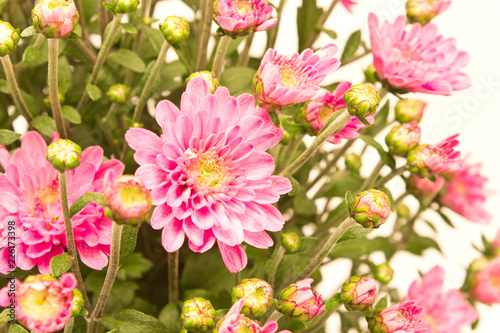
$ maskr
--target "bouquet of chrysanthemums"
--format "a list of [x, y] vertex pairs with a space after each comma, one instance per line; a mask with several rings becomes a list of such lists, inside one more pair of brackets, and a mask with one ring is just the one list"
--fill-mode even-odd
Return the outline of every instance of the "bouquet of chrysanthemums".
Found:
[[[419, 99], [426, 94], [449, 96], [472, 85], [464, 71], [469, 54], [456, 48], [455, 39], [441, 35], [432, 20], [450, 6], [451, 0], [408, 0], [405, 15], [388, 21], [372, 12], [366, 19], [366, 31], [339, 31], [348, 42], [336, 45], [337, 33], [324, 25], [336, 8], [348, 15], [359, 3], [348, 0], [330, 0], [324, 9], [314, 0], [304, 0], [297, 8], [298, 53], [288, 54], [275, 47], [279, 25], [283, 35], [294, 31], [281, 24], [287, 0], [64, 0], [0, 1], [0, 53], [3, 70], [0, 85], [0, 271], [3, 275], [0, 293], [0, 332], [120, 332], [263, 333], [286, 332], [459, 333], [478, 324], [477, 303], [500, 304], [500, 238], [485, 237], [483, 247], [456, 290], [445, 287], [445, 269], [438, 265], [424, 274], [404, 293], [390, 282], [398, 268], [391, 260], [399, 250], [419, 255], [429, 248], [440, 250], [436, 240], [418, 233], [417, 224], [452, 224], [456, 213], [474, 222], [487, 223], [492, 218], [483, 205], [491, 192], [478, 164], [461, 156], [457, 134], [438, 142], [421, 142], [421, 121], [427, 104]], [[344, 283], [328, 285], [330, 297], [322, 297], [315, 285], [330, 278], [320, 270], [325, 264], [343, 258], [353, 262]], [[337, 68], [373, 56], [373, 63], [364, 70], [364, 81], [338, 75]], [[164, 1], [185, 7], [190, 20], [159, 11]], [[325, 326], [331, 316], [340, 318], [339, 327]], [[268, 43], [259, 55], [251, 44]], [[428, 210], [438, 212], [428, 219], [421, 216]], [[386, 184], [399, 179], [400, 189]]]

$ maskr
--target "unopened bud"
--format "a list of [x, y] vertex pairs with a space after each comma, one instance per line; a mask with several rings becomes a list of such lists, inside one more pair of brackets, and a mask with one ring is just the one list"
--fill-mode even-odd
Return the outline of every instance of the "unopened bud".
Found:
[[375, 278], [380, 282], [384, 284], [387, 284], [392, 281], [394, 273], [393, 269], [392, 269], [388, 263], [382, 263], [384, 264], [377, 265], [375, 268]]
[[371, 64], [365, 69], [364, 73], [366, 81], [373, 84], [377, 82], [378, 81], [377, 77], [377, 73], [375, 68], [373, 64]]
[[138, 6], [140, 2], [139, 0], [113, 0], [112, 3], [114, 6], [115, 13], [120, 13], [122, 14], [127, 13], [131, 13], [136, 11]]
[[283, 233], [281, 236], [281, 243], [282, 245], [289, 254], [295, 253], [300, 247], [301, 245], [300, 237], [294, 232], [286, 232], [288, 233]]
[[183, 324], [183, 328], [189, 332], [198, 333], [202, 333], [211, 332], [215, 328], [217, 312], [212, 305], [211, 302], [201, 297], [197, 297], [185, 301], [182, 308], [181, 319]]
[[422, 118], [425, 109], [428, 104], [420, 100], [414, 99], [405, 99], [398, 102], [395, 107], [395, 116], [397, 121], [401, 123], [408, 123], [414, 121], [419, 122]]
[[360, 155], [354, 153], [350, 153], [346, 155], [345, 156], [345, 164], [347, 168], [348, 169], [354, 173], [358, 173], [362, 165], [362, 163]]
[[343, 99], [345, 103], [350, 114], [358, 118], [364, 118], [374, 114], [376, 111], [380, 102], [380, 97], [376, 89], [372, 84], [362, 84], [354, 85], [343, 95]]
[[365, 228], [378, 228], [387, 220], [391, 213], [389, 197], [384, 192], [374, 189], [368, 190], [358, 194], [351, 204], [351, 216], [354, 220]]
[[116, 84], [111, 86], [106, 94], [112, 103], [113, 102], [120, 104], [123, 104], [127, 102], [129, 95], [129, 89], [126, 85], [122, 84]]
[[405, 157], [407, 155], [408, 151], [416, 147], [420, 142], [421, 134], [421, 130], [416, 121], [412, 121], [412, 122], [396, 126], [392, 128], [390, 132], [386, 135], [385, 141], [391, 153], [396, 155]]
[[396, 208], [397, 216], [401, 218], [409, 218], [410, 216], [410, 210], [408, 206], [402, 203], [399, 203]]
[[244, 315], [258, 317], [264, 315], [271, 306], [273, 298], [273, 292], [271, 286], [266, 281], [255, 278], [250, 279], [243, 279], [237, 286], [233, 287], [231, 295], [232, 297], [232, 302], [234, 303], [241, 299], [245, 299], [245, 302], [241, 311]]
[[284, 315], [287, 320], [298, 322], [305, 322], [310, 320], [323, 311], [325, 307], [322, 303], [322, 297], [314, 293], [311, 288], [312, 279], [305, 279], [292, 284], [281, 292], [279, 296], [278, 303], [276, 307], [278, 311]]
[[82, 150], [80, 146], [70, 140], [64, 139], [59, 139], [59, 140], [51, 144], [47, 147], [47, 153], [46, 158], [52, 165], [56, 169], [60, 171], [71, 170], [75, 168], [80, 165], [80, 161]]
[[410, 23], [419, 23], [422, 25], [429, 23], [434, 17], [441, 13], [449, 7], [452, 1], [446, 0], [408, 0], [406, 4], [407, 17]]
[[3, 57], [16, 50], [17, 44], [20, 40], [19, 29], [14, 29], [12, 25], [8, 22], [0, 20], [0, 56]]
[[347, 281], [343, 285], [341, 293], [341, 300], [345, 307], [349, 311], [364, 311], [371, 307], [375, 300], [377, 293], [376, 287], [375, 280], [370, 278], [362, 277], [359, 275], [357, 275], [352, 277]]
[[72, 317], [76, 317], [77, 316], [80, 314], [84, 304], [84, 299], [82, 294], [79, 290], [75, 288], [73, 291], [73, 298], [71, 311], [72, 315]]
[[40, 0], [35, 6], [32, 11], [32, 15], [33, 25], [35, 29], [47, 38], [59, 38], [63, 39], [68, 37], [74, 29], [78, 23], [79, 18], [79, 14], [73, 1], [74, 0]]
[[188, 24], [187, 20], [177, 16], [168, 16], [160, 25], [160, 29], [168, 43], [175, 46], [186, 40], [189, 36], [190, 32], [189, 24]]
[[220, 86], [220, 84], [216, 77], [214, 73], [209, 71], [201, 71], [193, 73], [186, 78], [186, 84], [192, 79], [196, 77], [202, 77], [206, 82], [212, 94], [214, 93], [216, 89]]

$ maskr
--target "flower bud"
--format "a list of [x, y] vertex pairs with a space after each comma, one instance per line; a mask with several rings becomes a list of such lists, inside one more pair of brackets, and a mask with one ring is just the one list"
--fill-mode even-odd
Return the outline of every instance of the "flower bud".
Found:
[[354, 153], [350, 153], [350, 154], [345, 155], [345, 162], [346, 168], [353, 172], [354, 173], [359, 173], [359, 171], [362, 165], [362, 163], [360, 155]]
[[72, 310], [72, 317], [75, 317], [79, 315], [80, 314], [84, 304], [84, 299], [82, 294], [79, 290], [75, 288], [73, 291], [73, 296], [72, 307], [71, 312]]
[[374, 303], [376, 296], [377, 292], [376, 287], [375, 280], [371, 278], [361, 277], [360, 274], [352, 277], [344, 283], [342, 288], [341, 295], [341, 300], [345, 307], [349, 311], [364, 311], [370, 308]]
[[282, 245], [289, 254], [295, 253], [300, 247], [301, 245], [300, 237], [294, 232], [286, 232], [288, 233], [283, 233], [281, 236], [281, 243]]
[[184, 19], [177, 16], [168, 16], [160, 25], [160, 29], [168, 43], [175, 46], [186, 40], [189, 36], [190, 30], [188, 22]]
[[445, 184], [445, 180], [442, 176], [436, 175], [436, 179], [432, 180], [428, 178], [420, 178], [414, 175], [412, 175], [406, 179], [407, 190], [416, 197], [421, 200], [429, 199], [433, 199], [441, 190]]
[[47, 148], [47, 153], [46, 158], [52, 165], [56, 169], [60, 171], [71, 170], [75, 168], [80, 165], [80, 161], [82, 150], [80, 146], [70, 140], [64, 139], [60, 139], [55, 142], [51, 143]]
[[410, 210], [408, 206], [402, 203], [399, 203], [396, 208], [397, 216], [401, 218], [409, 218], [410, 216]]
[[420, 100], [414, 99], [406, 99], [398, 101], [395, 107], [395, 116], [397, 121], [401, 123], [408, 123], [414, 121], [418, 122], [422, 119], [423, 113], [427, 105], [428, 104]]
[[388, 197], [384, 192], [373, 189], [365, 191], [358, 194], [351, 204], [351, 216], [354, 220], [365, 228], [378, 228], [387, 220], [391, 212], [390, 205], [390, 201]]
[[201, 297], [197, 297], [185, 301], [182, 308], [181, 319], [183, 324], [183, 328], [190, 332], [199, 333], [211, 332], [215, 328], [215, 324], [217, 313], [210, 301], [206, 300]]
[[386, 135], [385, 141], [391, 153], [397, 155], [405, 157], [407, 155], [408, 151], [414, 148], [419, 144], [421, 136], [421, 130], [416, 121], [412, 121], [412, 122], [393, 127], [390, 132]]
[[322, 297], [314, 293], [311, 288], [312, 279], [305, 279], [292, 284], [280, 293], [277, 306], [277, 310], [285, 316], [288, 320], [298, 322], [305, 322], [310, 320], [323, 311], [325, 307], [322, 303]]
[[35, 29], [47, 38], [67, 38], [78, 24], [79, 16], [75, 3], [71, 0], [40, 0], [35, 6], [32, 11], [32, 15], [33, 25]]
[[384, 284], [387, 284], [392, 281], [394, 273], [393, 269], [391, 267], [388, 263], [382, 263], [384, 264], [377, 265], [375, 268], [375, 279]]
[[380, 97], [376, 89], [372, 84], [364, 84], [353, 85], [343, 96], [344, 101], [347, 107], [350, 114], [359, 118], [364, 118], [374, 114], [376, 111], [380, 102]]
[[140, 2], [140, 0], [113, 0], [112, 3], [114, 6], [115, 13], [121, 13], [119, 14], [130, 13], [135, 12]]
[[120, 104], [123, 104], [127, 102], [130, 93], [129, 89], [126, 85], [122, 84], [116, 84], [111, 86], [106, 94], [112, 103], [113, 102]]
[[211, 92], [213, 94], [215, 91], [220, 85], [219, 81], [218, 81], [213, 72], [207, 71], [201, 71], [193, 73], [186, 78], [186, 84], [192, 79], [196, 77], [201, 77], [206, 81]]
[[407, 17], [410, 23], [414, 23], [418, 22], [422, 25], [429, 23], [434, 17], [441, 13], [449, 7], [452, 1], [440, 0], [408, 0], [406, 4]]
[[103, 194], [104, 196], [105, 202], [111, 213], [111, 217], [118, 223], [139, 226], [147, 217], [151, 209], [151, 203], [150, 194], [140, 179], [131, 175], [123, 175], [116, 178], [107, 186], [106, 186]]
[[273, 292], [271, 286], [266, 281], [255, 278], [250, 279], [243, 279], [237, 286], [233, 287], [231, 295], [232, 297], [232, 302], [234, 303], [241, 299], [245, 299], [245, 302], [241, 311], [244, 315], [258, 317], [264, 315], [270, 307], [273, 299]]
[[19, 29], [14, 29], [12, 25], [5, 21], [0, 21], [0, 56], [3, 57], [16, 50], [17, 44], [20, 40]]
[[364, 73], [366, 81], [373, 84], [377, 82], [378, 81], [377, 74], [376, 70], [373, 64], [371, 64], [365, 69]]

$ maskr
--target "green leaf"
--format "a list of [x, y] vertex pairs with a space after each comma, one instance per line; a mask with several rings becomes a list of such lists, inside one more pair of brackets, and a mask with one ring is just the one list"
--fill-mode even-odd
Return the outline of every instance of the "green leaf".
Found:
[[99, 322], [109, 329], [118, 329], [122, 333], [169, 333], [165, 325], [157, 319], [136, 310], [127, 309], [113, 315], [104, 316], [99, 319]]
[[341, 62], [342, 62], [350, 58], [355, 54], [359, 47], [361, 42], [361, 32], [362, 31], [358, 30], [351, 34], [346, 43], [343, 54], [342, 53]]
[[347, 258], [358, 259], [363, 256], [368, 255], [376, 251], [383, 251], [386, 257], [391, 257], [395, 250], [394, 245], [390, 243], [386, 237], [377, 237], [373, 239], [360, 238], [349, 240], [337, 244], [332, 251], [329, 256], [333, 258]]
[[173, 303], [169, 303], [162, 309], [158, 317], [159, 321], [163, 323], [166, 327], [168, 332], [182, 332], [182, 323], [180, 320], [181, 313], [178, 307]]
[[10, 89], [6, 80], [2, 79], [0, 79], [0, 92], [4, 93], [5, 94], [10, 94]]
[[317, 212], [317, 207], [315, 201], [307, 197], [305, 192], [304, 191], [300, 191], [297, 195], [293, 197], [293, 204], [295, 211], [295, 213], [304, 216], [312, 216], [316, 214]]
[[64, 105], [61, 110], [62, 112], [63, 118], [74, 124], [81, 124], [81, 117], [79, 113], [76, 108], [73, 107], [68, 105]]
[[321, 8], [317, 6], [317, 0], [308, 0], [306, 1], [302, 1], [302, 7], [299, 7], [297, 11], [297, 26], [299, 27], [298, 32], [299, 46], [299, 50], [303, 50], [305, 49], [309, 39], [315, 32], [315, 28], [318, 21], [323, 12]]
[[71, 257], [68, 253], [64, 253], [53, 257], [50, 261], [50, 267], [51, 275], [55, 277], [57, 277], [68, 271], [71, 267]]
[[8, 331], [8, 333], [30, 333], [26, 329], [19, 325], [15, 324], [10, 324]]
[[58, 61], [58, 81], [59, 91], [62, 95], [66, 95], [66, 94], [72, 87], [72, 76], [73, 76], [68, 60], [66, 56], [61, 56]]
[[70, 213], [72, 218], [74, 216], [79, 212], [87, 205], [91, 202], [94, 202], [99, 205], [102, 206], [104, 205], [104, 199], [102, 194], [94, 192], [87, 192], [87, 193], [80, 197], [74, 201], [70, 208]]
[[293, 117], [288, 115], [280, 114], [279, 118], [282, 128], [288, 133], [294, 135], [298, 135], [305, 134], [306, 132], [304, 125], [289, 121]]
[[126, 49], [120, 49], [120, 50], [109, 54], [107, 59], [129, 69], [135, 72], [144, 73], [146, 69], [146, 66], [142, 59], [134, 52], [130, 50]]
[[292, 186], [292, 190], [288, 193], [288, 195], [293, 197], [294, 196], [300, 191], [301, 186], [299, 182], [292, 176], [288, 174], [286, 174], [285, 177], [290, 180]]
[[[33, 116], [35, 116], [39, 114], [38, 103], [31, 95], [26, 92], [22, 90], [20, 90], [21, 95], [28, 109]], [[55, 127], [55, 122], [54, 124], [54, 129]]]
[[374, 308], [374, 312], [380, 310], [382, 310], [386, 308], [388, 304], [388, 300], [386, 295], [385, 297], [381, 298], [377, 303]]
[[28, 46], [24, 52], [23, 55], [23, 60], [25, 63], [32, 64], [36, 64], [38, 59], [39, 59], [41, 53], [39, 49], [33, 46]]
[[353, 199], [352, 195], [351, 190], [347, 190], [345, 194], [345, 200], [349, 213], [350, 216], [352, 216], [352, 208], [351, 210]]
[[15, 142], [21, 135], [21, 134], [8, 130], [4, 129], [0, 129], [0, 145], [3, 146], [7, 146]]
[[[142, 75], [140, 83], [140, 88], [141, 92], [142, 92], [146, 83], [150, 76], [155, 63], [156, 63], [156, 60], [152, 60], [148, 65], [144, 74]], [[156, 76], [151, 86], [151, 90], [149, 92], [149, 96], [147, 96], [148, 98], [154, 94], [159, 84], [161, 79], [160, 75], [156, 75]]]
[[54, 119], [48, 116], [43, 115], [37, 117], [32, 120], [31, 125], [42, 134], [49, 138], [52, 136], [53, 132], [57, 132]]
[[390, 168], [394, 170], [396, 168], [396, 164], [394, 159], [392, 155], [383, 149], [383, 147], [374, 139], [373, 138], [366, 135], [360, 135], [360, 138], [367, 144], [375, 148], [379, 154], [380, 157], [383, 163], [390, 167]]
[[455, 227], [452, 222], [450, 218], [441, 210], [436, 211], [438, 212], [438, 213], [446, 224], [448, 224], [450, 227], [455, 228]]
[[112, 3], [104, 2], [103, 0], [102, 4], [106, 9], [110, 11], [114, 14], [115, 14], [115, 7]]
[[316, 31], [325, 32], [330, 38], [335, 39], [338, 37], [337, 33], [334, 31], [333, 30], [324, 28], [320, 26], [317, 26], [315, 27]]
[[251, 87], [253, 79], [256, 73], [255, 69], [248, 67], [231, 67], [223, 71], [219, 81], [222, 86], [230, 87], [230, 91], [233, 96], [239, 95], [243, 93], [251, 93]]
[[337, 293], [331, 297], [325, 304], [325, 311], [327, 311], [328, 312], [333, 310], [336, 309], [342, 305], [341, 297], [341, 293]]
[[34, 26], [29, 26], [23, 30], [20, 35], [21, 37], [25, 38], [33, 36], [36, 32], [37, 34], [36, 28], [35, 30]]
[[423, 251], [428, 249], [433, 248], [441, 252], [440, 246], [435, 240], [428, 237], [424, 237], [417, 234], [414, 231], [408, 240], [405, 250], [416, 255], [422, 255]]
[[[326, 130], [328, 126], [340, 116], [342, 112], [334, 112], [329, 118], [323, 127], [318, 134], [318, 136], [324, 131]], [[339, 130], [343, 128], [343, 126], [338, 128], [340, 129]]]
[[120, 254], [120, 259], [119, 261], [121, 266], [126, 261], [136, 248], [136, 245], [138, 233], [138, 228], [134, 226], [124, 225], [122, 231], [121, 239]]
[[305, 253], [309, 252], [318, 242], [318, 239], [315, 237], [301, 237], [300, 240], [300, 246], [296, 253], [296, 254]]
[[133, 25], [129, 23], [121, 23], [122, 28], [128, 33], [131, 34], [136, 34], [138, 32], [137, 28]]
[[117, 273], [117, 277], [122, 280], [131, 279], [137, 279], [142, 277], [153, 265], [151, 261], [143, 257], [141, 253], [132, 253], [129, 257], [120, 268]]
[[86, 90], [89, 96], [93, 101], [97, 101], [98, 100], [102, 97], [102, 93], [99, 87], [95, 85], [89, 84], [86, 85]]
[[356, 225], [347, 230], [338, 241], [338, 243], [340, 243], [345, 241], [359, 238], [364, 237], [372, 232], [375, 229], [369, 228], [365, 228], [361, 226]]
[[11, 315], [10, 313], [11, 309], [9, 308], [5, 308], [0, 314], [0, 323], [6, 323], [10, 321], [15, 320], [15, 314], [12, 314], [12, 318], [10, 317]]

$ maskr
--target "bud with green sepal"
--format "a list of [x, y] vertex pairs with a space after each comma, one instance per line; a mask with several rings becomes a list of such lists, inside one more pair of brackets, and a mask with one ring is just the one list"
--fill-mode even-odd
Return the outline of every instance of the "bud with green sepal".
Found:
[[419, 122], [422, 118], [425, 109], [428, 104], [420, 100], [414, 99], [404, 99], [397, 102], [395, 109], [395, 114], [396, 120], [400, 123], [408, 123], [414, 121]]
[[323, 311], [325, 307], [322, 303], [322, 297], [316, 294], [312, 291], [311, 286], [313, 279], [305, 279], [292, 284], [281, 292], [278, 299], [277, 310], [284, 315], [287, 320], [297, 322], [305, 322], [311, 320], [316, 316]]
[[380, 97], [375, 87], [372, 84], [365, 83], [361, 84], [353, 85], [343, 96], [344, 101], [349, 112], [353, 116], [357, 117], [361, 122], [367, 126], [372, 126], [369, 122], [365, 120], [365, 116], [366, 117], [373, 115], [376, 111], [380, 102]]
[[211, 332], [215, 328], [217, 312], [212, 305], [211, 302], [201, 297], [197, 297], [185, 301], [182, 308], [181, 319], [183, 328], [189, 332], [198, 333], [202, 333]]
[[59, 38], [63, 39], [69, 37], [78, 23], [79, 15], [75, 3], [71, 0], [40, 0], [35, 6], [32, 11], [32, 15], [33, 25], [35, 29], [47, 38]]
[[216, 77], [214, 73], [209, 71], [198, 71], [200, 72], [195, 72], [190, 75], [186, 78], [186, 84], [192, 79], [196, 77], [202, 77], [206, 82], [212, 94], [214, 93], [216, 89], [220, 86], [220, 84]]
[[120, 104], [123, 104], [127, 102], [130, 93], [129, 89], [126, 85], [122, 84], [116, 84], [111, 86], [106, 94], [112, 103], [113, 102]]
[[411, 122], [393, 127], [387, 135], [385, 141], [391, 153], [396, 155], [405, 157], [409, 151], [419, 145], [421, 136], [421, 130], [416, 120]]
[[447, 9], [450, 5], [452, 1], [446, 0], [408, 0], [406, 4], [406, 12], [408, 20], [411, 24], [419, 22], [421, 25], [425, 25], [428, 23], [438, 15]]
[[353, 276], [344, 283], [341, 292], [341, 300], [345, 307], [349, 311], [363, 311], [367, 310], [374, 304], [377, 293], [376, 285], [374, 279], [360, 276], [360, 275]]
[[388, 263], [382, 263], [384, 264], [377, 265], [375, 268], [375, 279], [384, 284], [387, 284], [392, 281], [394, 273], [393, 269], [391, 267]]
[[294, 232], [286, 232], [288, 233], [283, 233], [281, 236], [281, 243], [287, 253], [291, 254], [297, 252], [301, 245], [300, 237]]
[[396, 207], [396, 212], [398, 217], [401, 218], [409, 218], [411, 213], [409, 207], [406, 205], [402, 203], [399, 203]]
[[140, 2], [139, 0], [113, 0], [112, 3], [113, 4], [115, 13], [120, 14], [131, 13], [136, 11], [138, 6]]
[[233, 304], [241, 299], [245, 299], [245, 302], [241, 311], [244, 315], [258, 317], [264, 315], [271, 306], [273, 299], [273, 292], [271, 286], [266, 281], [255, 278], [242, 280], [237, 286], [233, 287], [231, 295]]
[[378, 80], [378, 78], [375, 66], [372, 64], [365, 69], [364, 73], [366, 81], [373, 84], [377, 82]]
[[166, 41], [173, 46], [177, 46], [188, 38], [190, 33], [190, 29], [187, 20], [177, 16], [168, 16], [160, 25], [160, 29]]
[[81, 147], [75, 143], [70, 140], [64, 139], [59, 139], [59, 140], [51, 144], [47, 147], [47, 153], [46, 158], [52, 165], [56, 169], [60, 171], [71, 170], [77, 167], [80, 163], [82, 151]]
[[387, 220], [391, 213], [389, 197], [382, 191], [371, 189], [370, 190], [364, 191], [358, 194], [355, 199], [351, 203], [351, 216], [354, 220], [365, 228], [378, 228]]
[[72, 310], [72, 316], [75, 317], [79, 315], [80, 315], [81, 312], [84, 304], [84, 299], [82, 294], [79, 290], [75, 288], [73, 291], [73, 298], [71, 312]]
[[3, 57], [16, 50], [19, 39], [20, 41], [19, 29], [15, 29], [9, 22], [3, 21], [0, 20], [0, 56]]
[[345, 156], [345, 162], [346, 168], [350, 170], [352, 172], [357, 174], [359, 171], [362, 165], [362, 163], [360, 155], [354, 153], [350, 153], [346, 155]]

